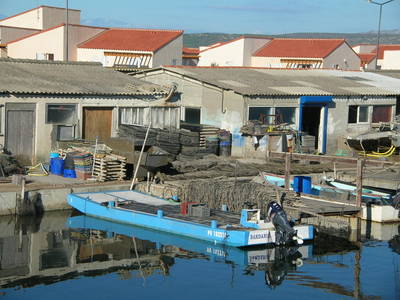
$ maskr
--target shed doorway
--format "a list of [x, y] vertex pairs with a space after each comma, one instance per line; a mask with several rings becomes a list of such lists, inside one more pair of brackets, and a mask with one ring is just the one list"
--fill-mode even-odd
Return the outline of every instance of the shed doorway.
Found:
[[305, 106], [304, 105], [302, 115], [303, 113], [302, 124], [302, 135], [304, 139], [308, 136], [313, 137], [314, 141], [312, 146], [314, 150], [318, 149], [319, 143], [320, 122], [321, 116], [321, 111], [322, 107], [320, 106]]
[[34, 151], [35, 125], [35, 104], [6, 104], [6, 121], [5, 144], [6, 149], [20, 162], [25, 165], [29, 165], [33, 163]]
[[[328, 111], [329, 105], [334, 101], [332, 96], [300, 96], [299, 119], [299, 123], [298, 127], [302, 140], [302, 151], [314, 151], [318, 149], [318, 153], [326, 153], [327, 149], [327, 133]], [[321, 113], [323, 108], [323, 114]]]
[[83, 111], [83, 132], [82, 134], [84, 139], [94, 141], [97, 137], [101, 141], [105, 141], [111, 137], [112, 123], [112, 115], [113, 107], [97, 107], [93, 108], [85, 107]]

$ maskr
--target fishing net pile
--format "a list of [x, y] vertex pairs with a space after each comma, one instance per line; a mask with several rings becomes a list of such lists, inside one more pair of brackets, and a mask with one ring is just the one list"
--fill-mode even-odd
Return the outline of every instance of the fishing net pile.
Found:
[[24, 173], [24, 169], [13, 156], [6, 154], [0, 154], [0, 177], [4, 177], [13, 175], [14, 174], [22, 174]]
[[[179, 190], [180, 198], [185, 202], [191, 202], [206, 203], [211, 209], [221, 209], [223, 204], [227, 205], [230, 211], [240, 212], [242, 208], [254, 206], [254, 208], [260, 208], [263, 212], [270, 201], [275, 201], [280, 198], [282, 191], [275, 186], [257, 183], [249, 179], [242, 179], [238, 180], [232, 179], [224, 179], [216, 180], [202, 179], [184, 182]], [[290, 201], [295, 198], [288, 195], [285, 201]]]

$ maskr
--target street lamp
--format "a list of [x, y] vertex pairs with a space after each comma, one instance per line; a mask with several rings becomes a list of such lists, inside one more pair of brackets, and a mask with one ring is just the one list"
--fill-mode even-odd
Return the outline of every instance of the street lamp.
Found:
[[377, 42], [376, 53], [375, 66], [375, 70], [377, 70], [377, 66], [379, 51], [380, 39], [380, 35], [381, 21], [382, 9], [383, 5], [387, 4], [395, 0], [389, 0], [381, 3], [371, 0], [369, 0], [367, 1], [373, 4], [377, 5], [380, 7], [379, 20], [378, 25]]

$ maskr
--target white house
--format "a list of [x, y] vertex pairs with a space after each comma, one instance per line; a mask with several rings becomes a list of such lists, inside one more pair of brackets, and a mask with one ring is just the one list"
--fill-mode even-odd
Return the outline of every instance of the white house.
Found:
[[285, 68], [312, 68], [317, 69], [321, 68], [330, 69], [355, 70], [359, 70], [360, 66], [360, 59], [351, 47], [347, 43], [344, 39], [301, 39], [275, 38], [270, 42], [253, 54], [251, 62], [251, 66], [256, 67]]
[[377, 56], [376, 51], [377, 45], [369, 44], [361, 44], [353, 46], [353, 49], [362, 59], [368, 57], [377, 57], [377, 62], [373, 61], [365, 67], [365, 64], [363, 64], [364, 68], [368, 70], [369, 69], [375, 69], [376, 65], [378, 69], [387, 70], [400, 70], [399, 63], [399, 57], [396, 51], [400, 51], [400, 44], [379, 44], [379, 52]]
[[91, 61], [99, 62], [108, 67], [120, 67], [149, 68], [162, 65], [182, 65], [182, 37], [183, 31], [177, 30], [131, 29], [111, 28], [80, 25], [80, 10], [44, 6], [35, 8], [7, 18], [0, 20], [0, 56], [4, 57], [47, 60]]
[[251, 58], [252, 54], [271, 40], [271, 38], [264, 37], [250, 36], [241, 36], [239, 38], [225, 42], [219, 43], [204, 47], [200, 47], [199, 59], [198, 66], [251, 66]]
[[91, 61], [100, 62], [106, 67], [117, 67], [124, 66], [138, 68], [150, 68], [162, 65], [181, 65], [182, 61], [183, 31], [177, 30], [130, 29], [126, 28], [111, 28], [97, 35], [78, 45], [78, 61]]
[[[12, 27], [25, 28], [37, 30], [44, 30], [53, 27], [62, 23], [67, 23], [66, 14], [66, 10], [65, 8], [46, 6], [41, 6], [22, 12], [16, 15], [5, 18], [0, 20], [0, 26], [7, 26]], [[75, 24], [80, 24], [80, 10], [72, 9], [68, 8], [68, 23]]]
[[387, 70], [400, 70], [400, 50], [386, 50], [384, 53], [384, 61], [383, 59], [382, 69]]
[[107, 28], [87, 26], [83, 25], [73, 24], [68, 24], [68, 51], [66, 41], [67, 29], [67, 25], [63, 23], [58, 25], [20, 38], [7, 43], [7, 55], [11, 58], [29, 59], [50, 60], [66, 60], [67, 56], [69, 61], [78, 61], [77, 45], [93, 36], [106, 30]]

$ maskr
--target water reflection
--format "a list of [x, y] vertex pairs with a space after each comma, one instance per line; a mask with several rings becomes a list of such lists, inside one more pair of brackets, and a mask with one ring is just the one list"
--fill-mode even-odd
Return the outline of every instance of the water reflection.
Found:
[[[347, 242], [341, 239], [320, 235], [315, 244], [298, 247], [256, 248], [245, 249], [233, 248], [155, 231], [97, 219], [85, 216], [70, 217], [68, 213], [47, 214], [41, 219], [16, 219], [12, 217], [0, 218], [0, 288], [27, 288], [42, 284], [50, 284], [80, 277], [91, 277], [114, 273], [121, 279], [133, 279], [145, 281], [152, 276], [167, 276], [175, 270], [177, 260], [187, 260], [191, 259], [232, 265], [232, 273], [236, 268], [240, 269], [240, 276], [263, 276], [263, 286], [275, 291], [281, 289], [284, 282], [289, 282], [299, 287], [307, 287], [338, 295], [359, 299], [375, 297], [363, 295], [360, 282], [362, 250], [361, 244]], [[349, 287], [348, 282], [332, 282], [324, 277], [324, 273], [310, 273], [310, 267], [319, 265], [340, 270], [344, 274], [350, 274], [354, 281]], [[398, 225], [389, 229], [394, 233], [389, 237], [386, 230], [364, 226], [369, 229], [369, 236], [382, 236], [383, 232], [393, 250], [399, 253], [400, 238]], [[352, 255], [353, 259], [349, 261], [331, 260], [341, 256]]]

